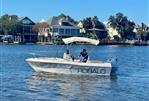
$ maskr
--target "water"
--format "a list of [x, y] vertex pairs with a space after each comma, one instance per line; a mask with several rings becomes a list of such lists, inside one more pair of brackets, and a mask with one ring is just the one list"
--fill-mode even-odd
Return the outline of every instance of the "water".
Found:
[[[149, 47], [145, 46], [140, 47], [136, 46], [100, 46], [96, 47], [90, 46], [86, 46], [87, 50], [93, 54], [89, 54], [91, 59], [96, 59], [105, 60], [111, 57], [117, 57], [118, 59], [119, 68], [118, 72], [117, 77], [111, 77], [113, 78], [108, 77], [90, 76], [77, 76], [55, 75], [39, 74], [34, 72], [34, 71], [25, 61], [25, 59], [30, 57], [51, 56], [62, 56], [63, 50], [61, 50], [67, 47], [63, 46], [52, 46], [28, 45], [0, 45], [0, 81], [1, 79], [0, 86], [0, 101], [149, 101]], [[78, 54], [81, 48], [82, 50], [82, 45], [78, 46], [73, 45], [70, 51], [74, 54]], [[94, 51], [89, 49], [94, 48]]]

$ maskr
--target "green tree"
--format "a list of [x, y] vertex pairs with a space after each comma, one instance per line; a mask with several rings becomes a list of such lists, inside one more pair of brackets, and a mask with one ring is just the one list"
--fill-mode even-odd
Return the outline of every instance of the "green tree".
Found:
[[10, 15], [6, 14], [0, 17], [0, 26], [1, 24], [0, 30], [1, 34], [6, 34], [4, 35], [8, 34], [12, 35], [16, 33], [17, 31], [17, 25], [18, 17], [15, 15]]
[[138, 24], [137, 33], [141, 38], [142, 41], [146, 41], [149, 40], [149, 27], [145, 24], [142, 22], [140, 27]]
[[56, 17], [59, 19], [62, 18], [69, 19], [67, 20], [75, 24], [78, 22], [76, 21], [71, 17], [68, 15], [66, 15], [62, 13]]
[[83, 19], [83, 27], [85, 30], [93, 28], [92, 20], [91, 17], [87, 17], [86, 19]]
[[93, 28], [94, 27], [100, 29], [104, 29], [105, 31], [106, 28], [104, 24], [100, 21], [99, 20], [97, 16], [94, 16], [92, 19]]
[[135, 27], [135, 23], [132, 21], [128, 20], [127, 16], [124, 16], [123, 13], [118, 13], [114, 16], [110, 16], [108, 19], [108, 24], [113, 28], [117, 30], [120, 35], [122, 39], [130, 39], [135, 38], [135, 33], [133, 31]]
[[[100, 21], [99, 20], [97, 16], [93, 16], [95, 17], [90, 18], [92, 17], [88, 17], [84, 19], [83, 18], [82, 24], [83, 22], [83, 27], [86, 31], [87, 36], [94, 36], [99, 37], [97, 38], [101, 40], [107, 38], [107, 34], [105, 25]], [[90, 35], [89, 33], [96, 34], [94, 35]], [[96, 29], [93, 30], [94, 27]], [[92, 32], [91, 30], [92, 29]]]

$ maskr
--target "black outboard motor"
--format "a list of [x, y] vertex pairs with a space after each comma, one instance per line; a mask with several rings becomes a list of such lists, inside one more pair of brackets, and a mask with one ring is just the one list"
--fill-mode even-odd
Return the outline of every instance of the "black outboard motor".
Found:
[[116, 58], [111, 58], [106, 61], [109, 62], [110, 62], [112, 66], [111, 75], [116, 75], [116, 73], [118, 69], [118, 59]]

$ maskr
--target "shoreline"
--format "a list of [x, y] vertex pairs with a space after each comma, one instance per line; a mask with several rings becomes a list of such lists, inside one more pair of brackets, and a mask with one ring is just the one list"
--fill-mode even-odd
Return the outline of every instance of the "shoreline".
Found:
[[[136, 43], [130, 44], [132, 43], [117, 42], [102, 42], [97, 45], [98, 46], [103, 45], [101, 46], [106, 45], [122, 45], [135, 46], [149, 46], [149, 43]], [[0, 45], [63, 45], [65, 44], [59, 43], [55, 44], [51, 42], [44, 42], [30, 43], [10, 43], [0, 42]], [[85, 45], [85, 44], [84, 43], [84, 45]]]

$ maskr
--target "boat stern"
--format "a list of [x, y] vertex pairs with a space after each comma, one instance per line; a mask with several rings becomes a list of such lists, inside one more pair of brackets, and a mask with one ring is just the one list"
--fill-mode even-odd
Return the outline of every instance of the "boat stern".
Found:
[[110, 58], [112, 59], [108, 59], [107, 62], [110, 62], [112, 66], [111, 71], [110, 75], [111, 74], [112, 75], [116, 75], [118, 68], [119, 68], [118, 63], [118, 59], [116, 58]]

